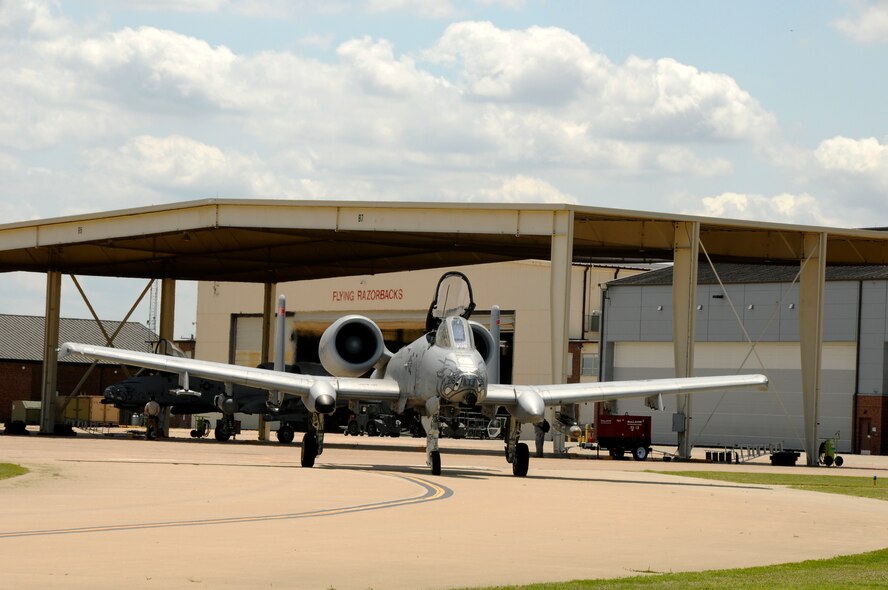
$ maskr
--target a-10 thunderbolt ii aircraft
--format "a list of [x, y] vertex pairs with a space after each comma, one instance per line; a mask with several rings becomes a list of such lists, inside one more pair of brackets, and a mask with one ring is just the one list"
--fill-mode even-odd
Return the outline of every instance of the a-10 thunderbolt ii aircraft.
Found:
[[506, 457], [515, 476], [526, 476], [529, 465], [528, 445], [518, 441], [523, 423], [542, 424], [546, 407], [633, 397], [647, 397], [670, 393], [687, 393], [768, 387], [766, 376], [757, 374], [550, 385], [511, 385], [490, 383], [487, 368], [498, 348], [484, 325], [468, 320], [475, 306], [469, 280], [460, 272], [447, 272], [441, 277], [427, 315], [425, 335], [394, 353], [386, 349], [380, 328], [369, 318], [353, 314], [340, 318], [324, 331], [319, 344], [319, 356], [330, 377], [295, 374], [68, 342], [61, 347], [60, 356], [75, 354], [180, 374], [182, 388], [187, 391], [190, 375], [298, 395], [311, 414], [310, 425], [302, 440], [301, 466], [312, 467], [323, 450], [324, 417], [334, 412], [338, 401], [369, 400], [390, 402], [398, 414], [411, 407], [428, 419], [426, 452], [427, 464], [435, 476], [441, 473], [438, 418], [457, 413], [460, 407], [477, 406], [490, 418], [502, 406], [509, 412], [504, 439]]

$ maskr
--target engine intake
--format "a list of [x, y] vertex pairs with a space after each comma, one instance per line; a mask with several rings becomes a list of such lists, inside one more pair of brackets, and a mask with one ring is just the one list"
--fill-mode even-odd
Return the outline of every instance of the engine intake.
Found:
[[337, 377], [359, 377], [372, 368], [386, 352], [382, 333], [378, 326], [370, 319], [360, 315], [351, 315], [342, 317], [325, 330], [319, 342], [319, 357], [326, 371]]
[[498, 352], [498, 348], [491, 334], [486, 327], [479, 323], [474, 321], [468, 321], [472, 330], [476, 349], [482, 357], [487, 366], [491, 367], [494, 359], [494, 355]]

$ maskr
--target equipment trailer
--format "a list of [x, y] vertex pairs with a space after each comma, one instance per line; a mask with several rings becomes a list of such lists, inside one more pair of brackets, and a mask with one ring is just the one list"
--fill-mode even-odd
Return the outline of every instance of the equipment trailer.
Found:
[[610, 456], [614, 459], [622, 459], [627, 450], [632, 453], [633, 459], [641, 461], [647, 459], [651, 451], [651, 416], [611, 415], [603, 414], [599, 416], [597, 431], [595, 433], [598, 445], [608, 449]]

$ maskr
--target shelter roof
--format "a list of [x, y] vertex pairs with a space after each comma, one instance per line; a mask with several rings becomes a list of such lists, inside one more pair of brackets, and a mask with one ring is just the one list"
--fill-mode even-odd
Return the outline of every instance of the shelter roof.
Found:
[[[790, 283], [796, 280], [800, 269], [799, 265], [777, 264], [767, 265], [715, 263], [715, 271], [707, 264], [699, 264], [697, 283], [701, 285], [718, 284], [719, 278], [723, 284], [760, 283]], [[826, 266], [826, 281], [888, 280], [888, 265], [867, 265], [865, 266]], [[632, 285], [649, 286], [672, 286], [672, 266], [615, 280], [608, 283], [608, 287]]]
[[[42, 361], [43, 357], [44, 328], [45, 320], [43, 316], [32, 316], [0, 314], [0, 334], [4, 334], [0, 341], [0, 359], [16, 361]], [[105, 346], [107, 342], [98, 325], [91, 319], [60, 318], [59, 342], [72, 341]], [[145, 326], [136, 322], [126, 322], [114, 340], [115, 346], [136, 351], [151, 352], [153, 343], [158, 341], [158, 336]], [[102, 324], [106, 332], [110, 335], [116, 332], [121, 322], [103, 320]], [[93, 361], [77, 355], [65, 359], [65, 362], [89, 363]]]
[[702, 245], [713, 260], [763, 263], [800, 261], [805, 234], [826, 233], [829, 264], [888, 264], [888, 232], [803, 226], [554, 204], [450, 203], [387, 203], [352, 201], [238, 200], [210, 199], [180, 203], [0, 225], [0, 271], [57, 271], [83, 275], [258, 282], [275, 282], [400, 271], [533, 258], [549, 259], [551, 237], [561, 231], [555, 219], [567, 213], [572, 219], [574, 261], [671, 261], [677, 222], [699, 221]]

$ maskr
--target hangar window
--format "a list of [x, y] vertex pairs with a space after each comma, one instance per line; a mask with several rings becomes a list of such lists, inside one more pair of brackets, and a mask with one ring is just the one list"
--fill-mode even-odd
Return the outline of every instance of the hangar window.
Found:
[[595, 353], [590, 354], [583, 354], [582, 359], [581, 374], [585, 376], [594, 376], [598, 375], [599, 369], [599, 354]]

